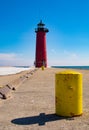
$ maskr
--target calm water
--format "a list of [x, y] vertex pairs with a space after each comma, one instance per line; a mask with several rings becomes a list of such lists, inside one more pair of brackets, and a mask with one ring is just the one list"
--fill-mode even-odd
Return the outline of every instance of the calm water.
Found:
[[89, 66], [50, 66], [53, 68], [62, 68], [75, 69], [84, 69], [89, 70]]
[[15, 66], [13, 67], [22, 68], [29, 68], [31, 66]]

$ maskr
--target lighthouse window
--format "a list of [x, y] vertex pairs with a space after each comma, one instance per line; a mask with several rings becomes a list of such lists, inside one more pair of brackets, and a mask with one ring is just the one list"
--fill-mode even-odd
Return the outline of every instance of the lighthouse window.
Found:
[[43, 28], [42, 24], [41, 26], [40, 24], [39, 28]]

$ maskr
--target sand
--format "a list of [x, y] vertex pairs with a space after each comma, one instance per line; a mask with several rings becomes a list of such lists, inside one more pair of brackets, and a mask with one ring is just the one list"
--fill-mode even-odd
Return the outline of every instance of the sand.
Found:
[[[40, 69], [38, 70], [21, 85], [16, 91], [12, 91], [12, 97], [6, 100], [1, 101], [0, 106], [0, 130], [19, 130], [17, 129], [24, 130], [88, 130], [89, 128], [89, 70], [77, 70], [77, 71], [82, 73], [83, 75], [83, 115], [79, 117], [67, 118], [61, 117], [57, 117], [55, 114], [55, 73], [59, 71], [66, 70], [64, 69], [58, 69], [48, 68], [50, 69], [46, 69], [43, 71]], [[9, 82], [10, 78], [11, 77], [7, 78], [7, 76], [3, 76], [5, 77], [0, 77], [0, 81], [1, 85], [3, 83], [4, 85], [4, 81], [8, 79], [8, 81], [6, 82]], [[13, 79], [18, 77], [18, 74], [14, 75], [13, 74], [12, 79]], [[4, 80], [3, 82], [1, 81]]]

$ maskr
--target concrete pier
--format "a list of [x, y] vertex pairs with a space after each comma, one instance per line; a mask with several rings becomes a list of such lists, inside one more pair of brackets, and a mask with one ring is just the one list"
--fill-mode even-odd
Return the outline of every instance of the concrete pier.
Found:
[[70, 130], [80, 130], [78, 129], [84, 130], [88, 130], [89, 128], [89, 81], [88, 79], [89, 75], [89, 71], [82, 70], [78, 70], [78, 72], [83, 73], [84, 77], [83, 82], [84, 80], [83, 88], [84, 86], [84, 112], [83, 116], [70, 118], [64, 117], [56, 116], [55, 111], [55, 73], [58, 71], [62, 71], [65, 69], [55, 69], [49, 68], [42, 71], [42, 69], [37, 70], [31, 77], [27, 78], [27, 80], [19, 87], [14, 91], [12, 91], [12, 97], [6, 100], [0, 100], [0, 130], [19, 130], [17, 129], [24, 130]]

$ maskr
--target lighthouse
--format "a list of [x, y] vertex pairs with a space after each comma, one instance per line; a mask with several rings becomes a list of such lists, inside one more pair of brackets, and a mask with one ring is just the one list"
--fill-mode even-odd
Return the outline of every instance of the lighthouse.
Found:
[[35, 60], [35, 67], [39, 67], [38, 68], [43, 66], [46, 67], [47, 67], [47, 57], [46, 42], [46, 33], [50, 31], [48, 29], [44, 27], [45, 25], [42, 21], [42, 20], [37, 24], [37, 28], [35, 29], [36, 35], [36, 45]]

